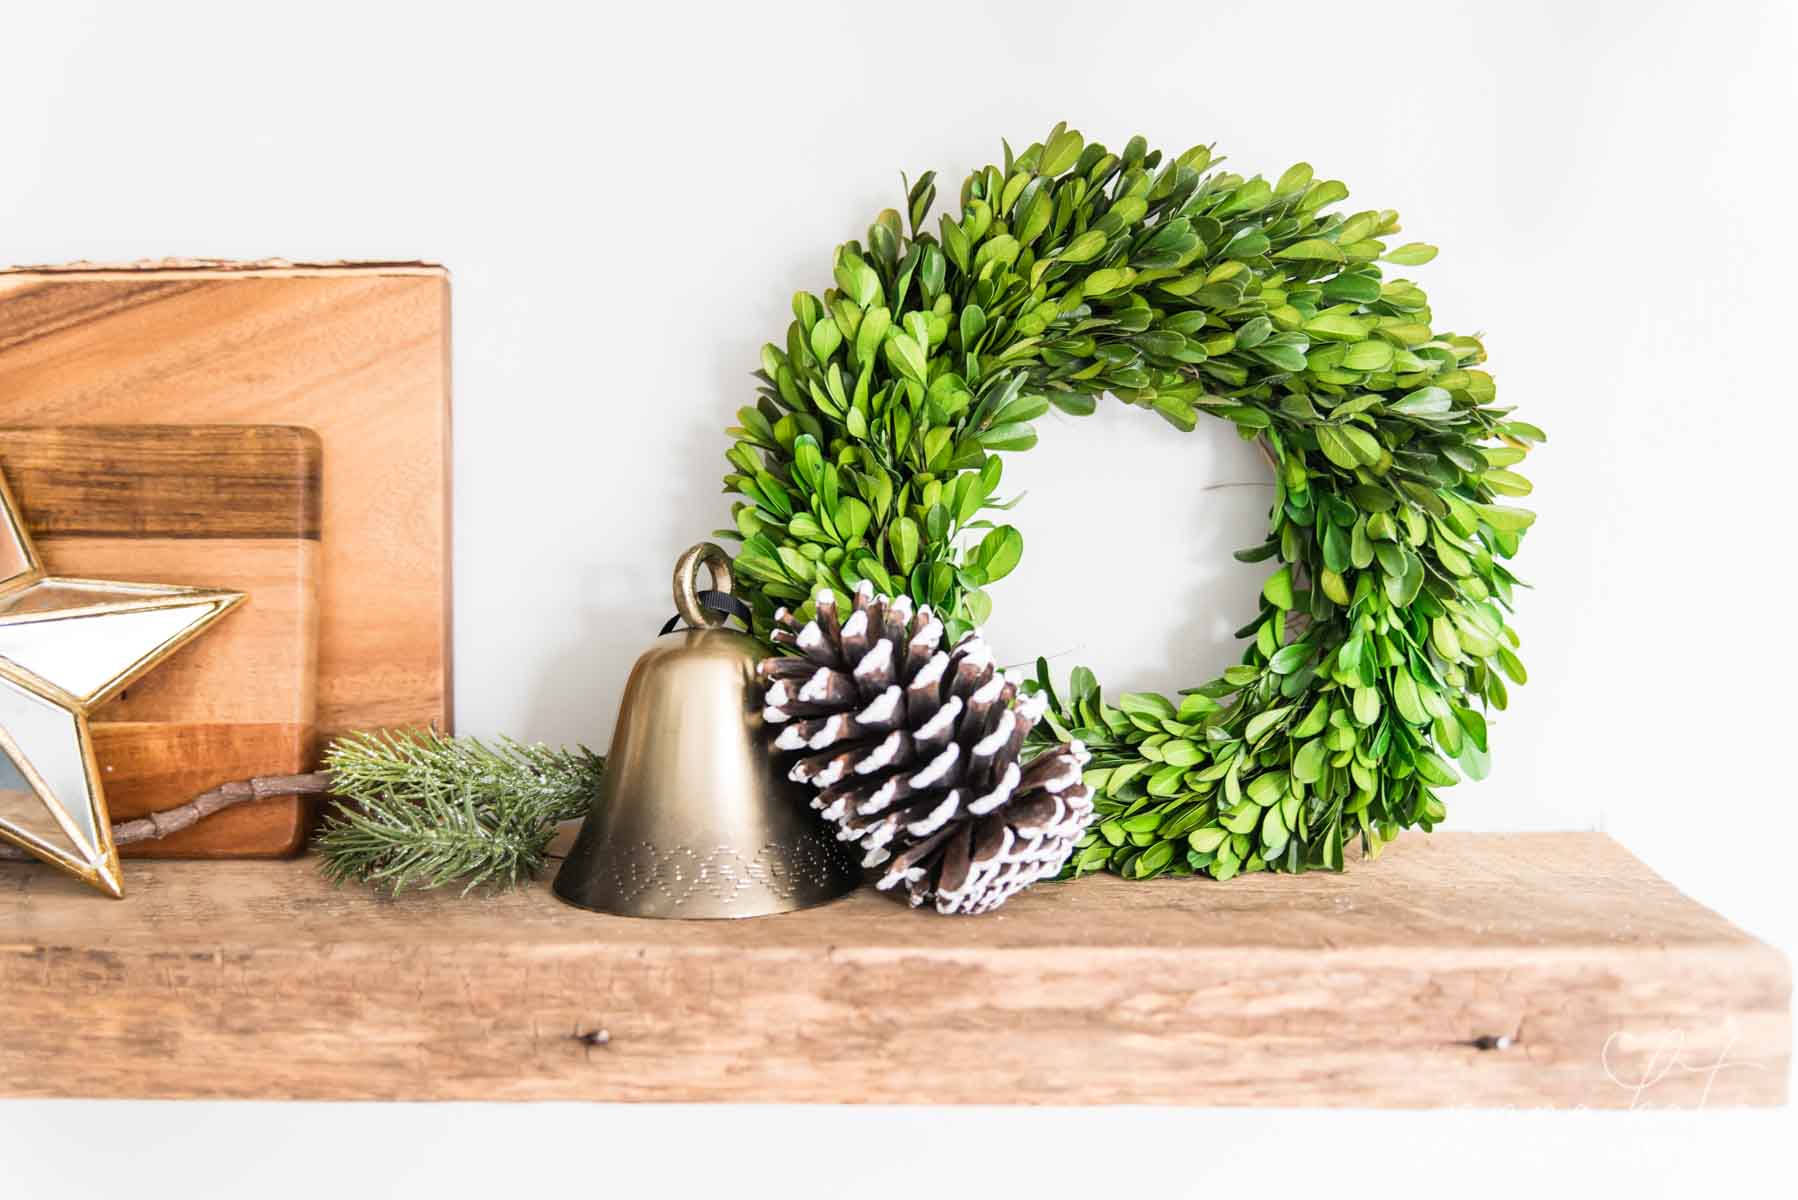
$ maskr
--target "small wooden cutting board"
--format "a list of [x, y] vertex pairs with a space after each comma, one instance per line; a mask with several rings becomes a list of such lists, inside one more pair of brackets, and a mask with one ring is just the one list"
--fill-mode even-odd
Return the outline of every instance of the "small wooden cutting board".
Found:
[[[314, 764], [321, 455], [318, 438], [308, 429], [271, 425], [111, 426], [0, 429], [0, 463], [47, 568], [57, 575], [227, 588], [245, 592], [249, 602], [94, 715], [95, 749], [114, 823], [165, 810], [229, 780], [310, 770]], [[274, 857], [299, 852], [309, 831], [311, 805], [303, 798], [280, 798], [236, 806], [161, 841], [120, 848], [126, 856], [185, 858]]]

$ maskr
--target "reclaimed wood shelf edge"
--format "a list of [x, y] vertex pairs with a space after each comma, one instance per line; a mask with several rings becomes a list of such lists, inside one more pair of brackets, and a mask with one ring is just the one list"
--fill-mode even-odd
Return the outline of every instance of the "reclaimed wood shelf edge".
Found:
[[1676, 891], [1603, 834], [1445, 834], [1405, 836], [1379, 860], [1336, 875], [1129, 883], [1106, 877], [1034, 888], [991, 917], [949, 920], [912, 912], [869, 889], [815, 910], [744, 922], [652, 922], [603, 917], [559, 905], [542, 884], [499, 896], [409, 895], [395, 900], [323, 883], [312, 862], [133, 865], [126, 901], [105, 902], [32, 865], [0, 868], [0, 1096], [1269, 1105], [1686, 1107], [1784, 1103], [1790, 1059], [1790, 969], [1783, 956]]

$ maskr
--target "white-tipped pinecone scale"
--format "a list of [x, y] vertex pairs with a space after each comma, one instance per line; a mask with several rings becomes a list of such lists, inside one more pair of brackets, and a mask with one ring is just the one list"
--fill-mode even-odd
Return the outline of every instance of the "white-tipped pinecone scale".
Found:
[[948, 648], [943, 625], [925, 605], [914, 611], [909, 598], [877, 596], [864, 581], [845, 620], [828, 590], [815, 598], [816, 618], [802, 627], [784, 609], [777, 613], [772, 639], [797, 653], [761, 662], [766, 723], [778, 732], [773, 745], [797, 755], [790, 777], [819, 789], [812, 805], [836, 827], [839, 839], [856, 842], [865, 851], [864, 866], [885, 866], [879, 888], [905, 887], [914, 907], [931, 901], [942, 914], [990, 912], [1023, 887], [1060, 871], [1093, 814], [1091, 795], [1081, 776], [1088, 757], [1080, 742], [1059, 746], [1021, 763], [1025, 737], [1045, 710], [1042, 696], [1026, 695], [996, 667], [983, 640], [972, 632]]

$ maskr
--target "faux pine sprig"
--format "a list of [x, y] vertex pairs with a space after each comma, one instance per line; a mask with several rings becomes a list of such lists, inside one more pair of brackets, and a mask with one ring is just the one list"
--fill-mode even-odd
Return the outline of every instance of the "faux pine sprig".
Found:
[[431, 729], [347, 735], [335, 741], [325, 757], [334, 802], [315, 841], [323, 873], [335, 882], [358, 881], [400, 892], [409, 887], [428, 889], [462, 882], [464, 894], [483, 884], [505, 889], [535, 877], [545, 866], [547, 849], [559, 822], [585, 815], [605, 761], [584, 747], [572, 750], [522, 744], [503, 737], [493, 746], [471, 737], [449, 737]]

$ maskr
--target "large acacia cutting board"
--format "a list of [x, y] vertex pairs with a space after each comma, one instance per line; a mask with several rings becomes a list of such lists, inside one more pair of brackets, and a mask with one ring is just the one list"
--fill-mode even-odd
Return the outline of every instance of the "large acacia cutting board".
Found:
[[[306, 771], [313, 765], [318, 614], [315, 585], [319, 554], [320, 446], [307, 429], [273, 426], [93, 426], [0, 430], [0, 463], [47, 569], [56, 575], [231, 588], [248, 594], [248, 602], [93, 715], [95, 752], [114, 822], [168, 809], [231, 779]], [[156, 843], [121, 848], [122, 854], [159, 857], [268, 857], [296, 852], [304, 846], [311, 812], [307, 800], [289, 797], [236, 806]]]
[[290, 424], [313, 428], [321, 439], [326, 465], [321, 517], [318, 718], [321, 737], [359, 728], [435, 723], [450, 728], [449, 287], [445, 270], [423, 264], [321, 265], [166, 262], [123, 267], [86, 265], [0, 270], [0, 425], [128, 424], [228, 422]]

